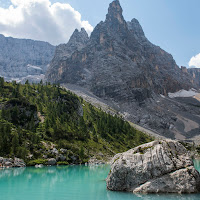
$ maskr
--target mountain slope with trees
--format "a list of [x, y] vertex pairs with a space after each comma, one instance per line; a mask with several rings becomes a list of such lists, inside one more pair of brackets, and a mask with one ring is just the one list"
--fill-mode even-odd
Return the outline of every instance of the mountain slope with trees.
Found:
[[[28, 81], [23, 85], [15, 82], [9, 83], [0, 78], [0, 156], [7, 157], [12, 157], [16, 156], [25, 160], [28, 164], [41, 163], [45, 163], [48, 158], [57, 158], [59, 153], [66, 157], [65, 164], [70, 163], [84, 163], [90, 158], [94, 156], [98, 157], [102, 159], [113, 154], [127, 150], [143, 143], [150, 142], [152, 138], [130, 126], [130, 124], [117, 116], [113, 116], [102, 111], [94, 107], [72, 93], [63, 89], [58, 85], [44, 84], [42, 83], [29, 85]], [[58, 149], [58, 154], [55, 154], [55, 149]], [[62, 149], [65, 149], [64, 154]]]

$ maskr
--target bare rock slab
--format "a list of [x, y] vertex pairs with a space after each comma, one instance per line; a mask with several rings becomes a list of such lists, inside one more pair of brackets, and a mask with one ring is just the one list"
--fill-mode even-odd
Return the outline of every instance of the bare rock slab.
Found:
[[107, 178], [107, 189], [115, 191], [125, 191], [137, 193], [193, 193], [200, 192], [200, 175], [198, 171], [194, 168], [194, 164], [187, 151], [183, 145], [176, 141], [170, 140], [163, 140], [161, 141], [154, 141], [140, 146], [123, 153], [117, 155], [113, 158], [111, 166], [111, 170]]

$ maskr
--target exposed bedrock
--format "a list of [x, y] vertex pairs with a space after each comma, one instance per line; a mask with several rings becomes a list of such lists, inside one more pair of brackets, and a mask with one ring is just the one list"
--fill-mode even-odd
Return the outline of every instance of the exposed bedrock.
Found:
[[125, 191], [137, 193], [195, 193], [200, 191], [200, 175], [198, 171], [194, 168], [193, 162], [184, 146], [178, 142], [171, 140], [163, 140], [159, 141], [155, 141], [140, 146], [123, 153], [118, 154], [114, 157], [112, 161], [111, 170], [107, 178], [107, 189], [115, 191]]

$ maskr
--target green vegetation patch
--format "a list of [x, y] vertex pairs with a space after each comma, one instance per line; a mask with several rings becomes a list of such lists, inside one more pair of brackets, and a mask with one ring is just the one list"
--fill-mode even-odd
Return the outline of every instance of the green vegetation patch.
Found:
[[138, 152], [134, 152], [137, 153], [144, 154], [147, 150], [153, 148], [153, 146], [148, 146], [150, 147], [145, 147], [141, 148], [140, 146], [137, 151]]
[[57, 165], [68, 165], [70, 164], [66, 161], [61, 161], [57, 162]]
[[31, 166], [40, 165], [38, 164], [46, 165], [48, 161], [45, 159], [39, 159], [35, 160], [32, 160], [27, 162], [27, 166]]
[[15, 82], [9, 83], [0, 78], [0, 156], [11, 157], [16, 156], [25, 160], [29, 165], [40, 164], [45, 164], [44, 156], [48, 158], [56, 158], [57, 155], [50, 152], [54, 148], [60, 149], [62, 148], [67, 149], [67, 153], [58, 152], [63, 154], [66, 158], [66, 162], [70, 164], [73, 163], [77, 164], [87, 162], [89, 158], [95, 156], [100, 159], [104, 159], [117, 153], [126, 151], [139, 145], [152, 141], [154, 139], [132, 127], [129, 123], [118, 116], [113, 116], [108, 114], [86, 102], [81, 98], [55, 84], [52, 85], [48, 83], [44, 84], [42, 82], [38, 84], [29, 84], [28, 81], [23, 85]]

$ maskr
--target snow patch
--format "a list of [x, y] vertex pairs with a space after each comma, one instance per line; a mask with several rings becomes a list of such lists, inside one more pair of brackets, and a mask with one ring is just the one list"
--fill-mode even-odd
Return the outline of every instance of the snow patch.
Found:
[[27, 66], [28, 68], [32, 68], [38, 70], [42, 70], [42, 68], [37, 66], [35, 66], [28, 64]]
[[188, 90], [190, 91], [185, 90], [181, 90], [175, 93], [168, 93], [168, 95], [170, 98], [183, 97], [193, 97], [198, 94], [196, 90], [192, 88], [193, 89]]
[[165, 96], [161, 94], [159, 95], [163, 98], [165, 98]]

